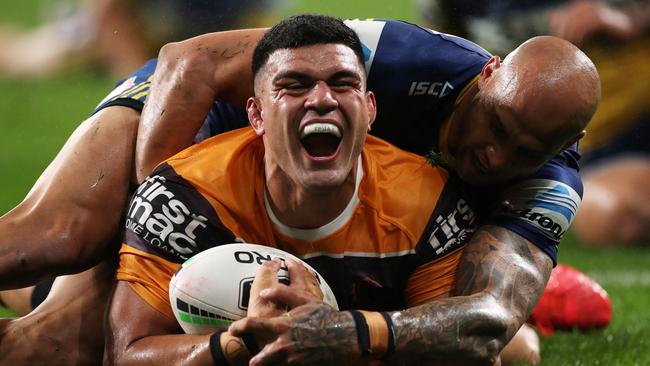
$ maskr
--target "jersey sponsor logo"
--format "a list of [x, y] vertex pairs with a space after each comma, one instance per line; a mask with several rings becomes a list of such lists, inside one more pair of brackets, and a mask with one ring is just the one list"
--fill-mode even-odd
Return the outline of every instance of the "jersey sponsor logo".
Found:
[[377, 46], [384, 27], [387, 22], [383, 21], [361, 20], [355, 19], [353, 20], [346, 20], [344, 23], [356, 32], [362, 44], [365, 62], [366, 72], [370, 74], [371, 67], [377, 50]]
[[574, 189], [566, 184], [552, 180], [537, 179], [524, 182], [506, 193], [503, 213], [525, 220], [555, 240], [559, 240], [569, 227], [576, 213], [581, 201], [580, 197]]
[[435, 96], [439, 98], [443, 98], [455, 89], [448, 81], [441, 82], [435, 81], [436, 82], [426, 81], [415, 81], [410, 86], [408, 96], [428, 95]]
[[433, 248], [436, 254], [440, 255], [450, 251], [466, 243], [469, 239], [476, 229], [475, 221], [477, 217], [465, 199], [459, 198], [453, 210], [449, 213], [441, 214], [436, 217], [434, 221], [435, 228], [428, 238], [428, 242]]
[[166, 251], [175, 253], [183, 257], [195, 252], [197, 248], [196, 241], [198, 231], [206, 227], [207, 217], [191, 212], [187, 205], [177, 198], [175, 194], [162, 184], [167, 180], [163, 177], [156, 175], [147, 179], [139, 188], [132, 199], [126, 218], [125, 228], [133, 232], [149, 243]]

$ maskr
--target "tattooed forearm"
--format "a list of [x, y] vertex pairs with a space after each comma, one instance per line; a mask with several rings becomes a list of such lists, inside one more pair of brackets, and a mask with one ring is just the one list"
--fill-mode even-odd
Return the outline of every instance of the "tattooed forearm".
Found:
[[394, 360], [396, 364], [412, 363], [417, 364], [428, 361], [453, 360], [455, 365], [461, 360], [469, 364], [493, 364], [500, 351], [526, 320], [543, 291], [552, 267], [551, 259], [540, 250], [523, 238], [503, 228], [487, 226], [478, 231], [466, 248], [458, 270], [458, 281], [455, 296], [438, 300], [393, 314], [397, 351]]
[[522, 237], [502, 227], [487, 226], [478, 231], [466, 248], [458, 269], [458, 282], [456, 288], [456, 295], [468, 295], [483, 291], [488, 291], [510, 310], [522, 312], [521, 316], [525, 318], [529, 315], [543, 291], [552, 267], [552, 263], [549, 257], [538, 248]]
[[[349, 312], [339, 312], [326, 305], [317, 305], [315, 306], [307, 306], [299, 308], [297, 312], [292, 312], [291, 315], [300, 326], [293, 328], [291, 332], [291, 341], [295, 345], [294, 349], [301, 349], [300, 357], [304, 357], [311, 365], [318, 365], [347, 364], [346, 360], [356, 359], [353, 355], [359, 354], [356, 329], [352, 316]], [[331, 352], [332, 349], [338, 349], [338, 352]]]

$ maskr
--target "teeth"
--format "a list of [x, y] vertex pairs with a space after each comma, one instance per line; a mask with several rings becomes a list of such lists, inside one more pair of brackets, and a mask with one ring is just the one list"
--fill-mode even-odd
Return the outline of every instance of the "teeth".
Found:
[[305, 126], [300, 136], [301, 139], [311, 134], [318, 133], [325, 133], [333, 135], [338, 138], [341, 138], [341, 133], [339, 129], [336, 125], [329, 123], [313, 123]]

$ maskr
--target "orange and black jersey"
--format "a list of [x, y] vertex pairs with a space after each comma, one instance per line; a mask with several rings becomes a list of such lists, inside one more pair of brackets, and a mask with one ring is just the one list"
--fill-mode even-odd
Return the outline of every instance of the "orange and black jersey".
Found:
[[[134, 195], [127, 214], [118, 279], [127, 281], [144, 300], [163, 313], [172, 316], [168, 298], [168, 286], [170, 278], [183, 261], [208, 248], [238, 241], [267, 245], [293, 253], [314, 267], [331, 286], [341, 309], [356, 308], [375, 310], [397, 309], [449, 294], [455, 283], [455, 274], [461, 251], [476, 227], [477, 219], [466, 199], [461, 196], [460, 183], [443, 169], [429, 166], [423, 158], [403, 151], [379, 139], [369, 136], [360, 158], [355, 195], [342, 214], [326, 226], [309, 230], [289, 228], [279, 223], [265, 203], [263, 160], [264, 149], [261, 141], [249, 127], [211, 138], [182, 152], [159, 166]], [[228, 275], [215, 268], [215, 276]]]

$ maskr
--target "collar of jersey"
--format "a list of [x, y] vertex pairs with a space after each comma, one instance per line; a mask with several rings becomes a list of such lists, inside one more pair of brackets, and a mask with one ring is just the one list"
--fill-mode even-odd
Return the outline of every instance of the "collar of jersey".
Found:
[[311, 229], [306, 229], [294, 228], [286, 225], [279, 221], [271, 208], [266, 190], [264, 190], [264, 200], [267, 213], [271, 221], [277, 230], [284, 235], [298, 240], [311, 241], [315, 241], [325, 237], [335, 232], [343, 226], [350, 220], [359, 201], [358, 195], [360, 183], [363, 177], [363, 170], [361, 157], [359, 157], [357, 165], [357, 172], [354, 192], [349, 202], [343, 211], [334, 219], [330, 222], [320, 227]]
[[476, 84], [479, 78], [480, 74], [474, 77], [461, 91], [455, 101], [454, 104], [453, 110], [449, 117], [444, 121], [441, 127], [439, 137], [439, 144], [438, 144], [440, 152], [444, 153], [448, 153], [448, 136], [451, 123], [452, 122], [457, 108], [460, 103], [464, 98], [469, 90]]

